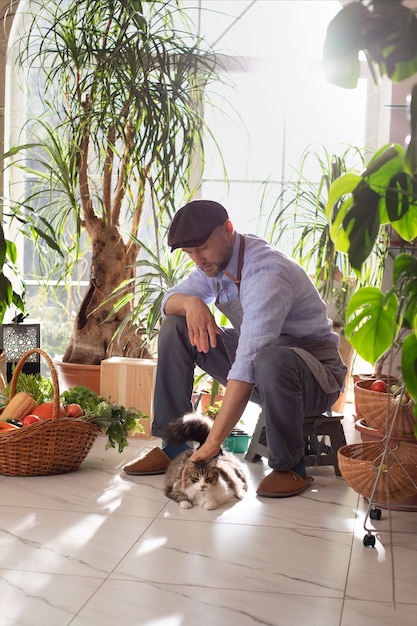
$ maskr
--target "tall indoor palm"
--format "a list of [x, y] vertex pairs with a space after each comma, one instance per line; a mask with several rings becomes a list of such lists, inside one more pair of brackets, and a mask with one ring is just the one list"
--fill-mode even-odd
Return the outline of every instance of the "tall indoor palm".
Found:
[[18, 64], [31, 79], [28, 83], [29, 97], [39, 97], [41, 113], [27, 123], [24, 147], [18, 151], [12, 167], [22, 167], [31, 182], [13, 208], [24, 232], [33, 238], [39, 258], [58, 280], [70, 272], [82, 249], [83, 231], [87, 232], [91, 255], [89, 285], [77, 314], [72, 335], [62, 360], [73, 363], [96, 364], [111, 354], [138, 356], [146, 354], [144, 335], [137, 326], [124, 325], [122, 334], [116, 330], [133, 309], [132, 293], [126, 293], [125, 304], [114, 309], [109, 295], [123, 282], [130, 286], [140, 248], [139, 228], [163, 232], [178, 204], [191, 198], [190, 168], [199, 165], [202, 152], [204, 124], [202, 116], [204, 94], [208, 84], [218, 79], [216, 60], [208, 44], [196, 35], [193, 25], [186, 22], [179, 1], [99, 0], [34, 0], [29, 3], [29, 25], [18, 41]]

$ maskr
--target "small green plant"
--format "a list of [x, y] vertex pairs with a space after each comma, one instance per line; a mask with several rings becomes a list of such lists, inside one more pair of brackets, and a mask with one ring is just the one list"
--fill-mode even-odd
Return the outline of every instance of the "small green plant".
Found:
[[204, 414], [214, 419], [219, 411], [222, 405], [222, 401], [215, 401], [213, 405], [209, 405], [205, 411], [204, 410]]

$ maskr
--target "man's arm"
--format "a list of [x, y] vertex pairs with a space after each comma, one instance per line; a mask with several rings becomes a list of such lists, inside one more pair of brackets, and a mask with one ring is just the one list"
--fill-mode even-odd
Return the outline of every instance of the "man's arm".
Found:
[[226, 387], [225, 393], [220, 410], [217, 415], [210, 433], [206, 441], [189, 459], [194, 462], [207, 461], [218, 453], [224, 440], [230, 433], [241, 417], [246, 406], [250, 398], [254, 384], [236, 380], [229, 380]]
[[208, 353], [209, 349], [216, 347], [217, 341], [216, 335], [221, 332], [217, 325], [213, 316], [210, 310], [204, 302], [198, 296], [191, 296], [179, 293], [175, 293], [168, 298], [165, 304], [165, 315], [177, 315], [185, 317], [190, 341], [191, 345], [195, 346], [200, 352]]

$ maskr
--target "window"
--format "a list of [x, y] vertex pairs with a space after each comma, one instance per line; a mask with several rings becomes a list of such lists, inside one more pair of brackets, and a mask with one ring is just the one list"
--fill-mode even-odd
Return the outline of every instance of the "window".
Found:
[[[303, 150], [310, 144], [324, 144], [331, 153], [341, 144], [365, 145], [367, 133], [365, 123], [368, 87], [368, 79], [362, 78], [358, 89], [348, 92], [327, 84], [322, 73], [321, 56], [326, 26], [342, 6], [335, 0], [215, 0], [186, 0], [184, 4], [201, 32], [220, 49], [228, 61], [233, 87], [219, 85], [215, 93], [207, 94], [217, 108], [206, 108], [207, 121], [220, 146], [229, 178], [229, 185], [224, 182], [222, 164], [208, 138], [206, 152], [206, 167], [201, 187], [201, 196], [224, 202], [237, 229], [264, 234], [266, 217], [274, 208], [276, 200], [287, 181], [293, 177]], [[22, 250], [28, 288], [28, 308], [31, 318], [42, 319], [42, 345], [53, 354], [59, 354], [64, 349], [76, 310], [87, 266], [81, 266], [69, 296], [63, 290], [57, 301], [52, 302], [43, 296], [33, 275], [36, 263], [28, 243]], [[33, 100], [25, 102], [16, 86], [14, 58], [8, 55], [8, 90], [7, 122], [12, 131], [11, 144], [16, 140], [16, 129], [22, 128], [29, 107], [37, 106]], [[17, 14], [23, 15], [27, 2], [21, 0]], [[27, 178], [22, 184], [31, 184]], [[317, 172], [311, 171], [313, 180]]]

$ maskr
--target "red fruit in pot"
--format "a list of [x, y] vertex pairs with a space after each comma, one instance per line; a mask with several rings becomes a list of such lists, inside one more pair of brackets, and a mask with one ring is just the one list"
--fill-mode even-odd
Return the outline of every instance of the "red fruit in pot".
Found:
[[376, 379], [371, 385], [369, 389], [373, 391], [384, 393], [387, 393], [387, 387], [386, 382], [380, 379]]

